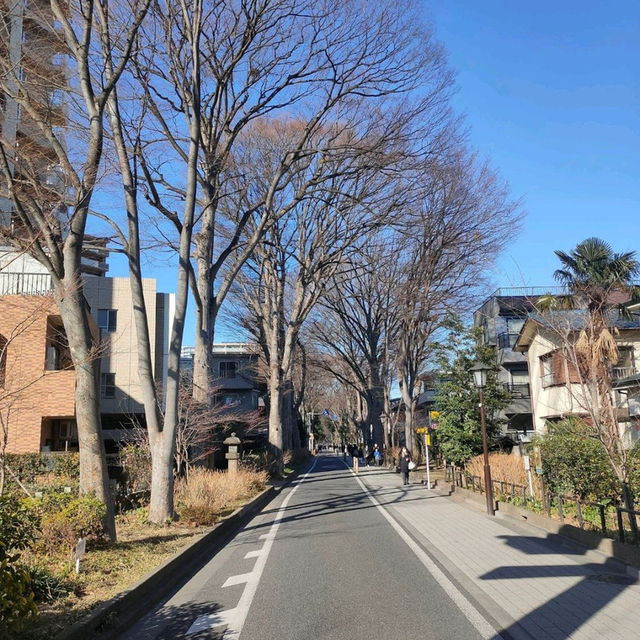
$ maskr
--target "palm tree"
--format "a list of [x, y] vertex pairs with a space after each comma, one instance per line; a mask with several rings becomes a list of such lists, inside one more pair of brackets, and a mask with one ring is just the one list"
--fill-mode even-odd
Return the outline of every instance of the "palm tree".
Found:
[[585, 306], [590, 313], [603, 311], [607, 307], [614, 292], [628, 293], [630, 297], [637, 293], [633, 281], [640, 271], [640, 264], [635, 258], [635, 252], [614, 253], [610, 245], [601, 239], [593, 237], [583, 241], [568, 253], [560, 250], [554, 251], [564, 267], [555, 271], [554, 278], [568, 289], [570, 301], [575, 302], [570, 306]]
[[[562, 268], [555, 271], [554, 278], [567, 288], [568, 295], [561, 297], [561, 306], [585, 310], [586, 316], [584, 324], [574, 345], [575, 358], [581, 381], [588, 390], [591, 401], [590, 414], [598, 438], [602, 441], [611, 464], [622, 486], [623, 499], [627, 508], [633, 509], [633, 498], [628, 484], [630, 460], [621, 440], [616, 409], [613, 399], [611, 368], [618, 360], [618, 351], [614, 337], [616, 330], [607, 311], [638, 296], [639, 288], [633, 284], [633, 280], [640, 272], [640, 264], [635, 257], [635, 252], [614, 253], [610, 245], [601, 239], [592, 237], [583, 241], [568, 253], [558, 250], [554, 251], [562, 264]], [[635, 518], [631, 524], [635, 531]]]

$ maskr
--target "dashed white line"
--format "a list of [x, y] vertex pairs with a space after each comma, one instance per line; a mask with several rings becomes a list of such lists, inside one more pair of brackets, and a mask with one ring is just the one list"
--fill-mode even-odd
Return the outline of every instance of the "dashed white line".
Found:
[[298, 488], [313, 471], [319, 458], [316, 458], [313, 464], [307, 473], [295, 482], [295, 485], [284, 500], [273, 522], [268, 534], [264, 534], [260, 536], [265, 542], [252, 572], [229, 578], [223, 586], [230, 586], [229, 581], [242, 577], [246, 578], [246, 584], [237, 606], [233, 609], [226, 610], [218, 613], [201, 616], [197, 618], [187, 631], [186, 635], [223, 625], [228, 626], [223, 636], [229, 640], [236, 640], [239, 636], [245, 623], [248, 612], [256, 592], [278, 529], [290, 500]]
[[263, 552], [263, 548], [259, 550], [251, 551], [246, 553], [244, 557], [244, 559], [249, 559], [259, 557]]

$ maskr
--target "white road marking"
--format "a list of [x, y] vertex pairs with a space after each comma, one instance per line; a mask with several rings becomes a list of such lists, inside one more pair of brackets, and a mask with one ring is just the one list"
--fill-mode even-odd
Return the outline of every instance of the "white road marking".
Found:
[[359, 485], [374, 505], [413, 552], [438, 583], [485, 640], [504, 640], [493, 627], [457, 588], [427, 554], [405, 531], [401, 526], [376, 499], [353, 471], [347, 466], [351, 471]]
[[259, 557], [263, 552], [263, 548], [259, 550], [251, 551], [246, 553], [243, 559], [247, 559]]
[[186, 635], [225, 624], [227, 628], [224, 634], [225, 639], [236, 640], [240, 635], [253, 599], [255, 595], [279, 526], [291, 498], [302, 483], [315, 468], [318, 458], [316, 458], [312, 466], [306, 474], [296, 481], [294, 486], [284, 500], [274, 520], [268, 533], [260, 536], [265, 542], [252, 572], [228, 579], [223, 586], [229, 586], [229, 581], [240, 577], [247, 578], [245, 588], [236, 607], [219, 613], [206, 615], [198, 617], [186, 632]]
[[245, 583], [249, 581], [251, 577], [253, 572], [249, 572], [251, 573], [247, 573], [229, 577], [221, 587], [224, 588], [235, 585]]
[[226, 625], [235, 613], [235, 609], [231, 609], [223, 611], [217, 613], [200, 616], [196, 620], [191, 626], [185, 634], [188, 635], [213, 628], [219, 626]]

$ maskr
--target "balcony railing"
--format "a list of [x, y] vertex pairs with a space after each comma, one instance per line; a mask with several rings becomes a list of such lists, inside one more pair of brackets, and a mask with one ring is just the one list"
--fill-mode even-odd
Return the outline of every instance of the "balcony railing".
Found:
[[52, 291], [51, 275], [42, 273], [8, 272], [0, 272], [0, 295], [16, 295], [27, 294], [31, 295], [48, 293]]
[[498, 349], [513, 349], [519, 335], [519, 333], [508, 333], [504, 332], [499, 334], [497, 338], [498, 344]]
[[635, 367], [631, 366], [627, 366], [619, 367], [612, 367], [611, 373], [613, 380], [618, 380], [637, 374], [638, 372]]
[[509, 391], [513, 399], [530, 398], [530, 387], [529, 383], [523, 383], [521, 384], [505, 384], [506, 389]]

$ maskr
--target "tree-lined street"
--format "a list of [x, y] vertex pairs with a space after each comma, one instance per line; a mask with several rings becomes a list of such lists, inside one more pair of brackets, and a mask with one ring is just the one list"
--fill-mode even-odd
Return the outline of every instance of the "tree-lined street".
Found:
[[620, 562], [530, 526], [486, 517], [481, 508], [459, 504], [424, 487], [417, 476], [408, 488], [400, 487], [400, 477], [386, 469], [365, 468], [356, 479], [340, 457], [331, 454], [317, 457], [308, 471], [291, 485], [211, 560], [163, 605], [119, 638], [123, 640], [239, 638], [243, 640], [377, 638], [437, 639], [506, 638], [632, 638], [634, 611], [640, 603], [640, 588]]

